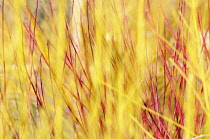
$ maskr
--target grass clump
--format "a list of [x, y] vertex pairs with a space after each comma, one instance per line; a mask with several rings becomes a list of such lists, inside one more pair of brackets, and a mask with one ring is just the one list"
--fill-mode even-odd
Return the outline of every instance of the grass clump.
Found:
[[121, 0], [60, 0], [1, 0], [1, 23], [0, 36], [1, 40], [0, 59], [0, 137], [5, 138], [84, 138], [138, 138], [177, 139], [206, 138], [210, 136], [210, 130], [209, 78], [210, 74], [209, 65], [210, 57], [209, 52], [210, 12], [210, 0], [135, 0], [131, 1]]

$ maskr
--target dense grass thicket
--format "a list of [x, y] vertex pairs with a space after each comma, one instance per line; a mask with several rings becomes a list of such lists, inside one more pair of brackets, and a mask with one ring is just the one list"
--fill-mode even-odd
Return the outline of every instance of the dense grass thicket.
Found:
[[11, 139], [66, 139], [170, 139], [195, 139], [199, 138], [206, 139], [210, 138], [210, 18], [210, 0], [0, 0], [0, 80], [0, 138]]

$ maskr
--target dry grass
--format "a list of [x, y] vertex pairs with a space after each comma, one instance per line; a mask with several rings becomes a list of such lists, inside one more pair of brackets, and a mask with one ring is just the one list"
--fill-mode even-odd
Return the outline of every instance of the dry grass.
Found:
[[210, 93], [210, 73], [209, 66], [210, 56], [209, 52], [210, 46], [209, 42], [210, 24], [210, 0], [105, 0], [10, 0], [0, 0], [1, 4], [0, 39], [1, 37], [0, 60], [0, 138], [18, 138], [22, 139], [35, 138], [41, 139], [50, 138], [73, 138], [108, 139], [114, 138], [125, 139], [129, 138], [144, 139], [150, 138], [163, 139], [173, 139], [210, 138], [210, 106], [209, 101]]

